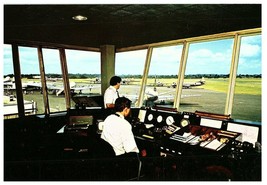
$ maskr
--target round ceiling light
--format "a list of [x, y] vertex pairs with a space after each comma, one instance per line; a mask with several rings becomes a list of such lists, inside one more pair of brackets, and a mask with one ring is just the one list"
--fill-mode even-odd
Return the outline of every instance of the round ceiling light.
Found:
[[75, 15], [77, 16], [73, 16], [72, 19], [79, 21], [83, 21], [87, 20], [87, 17], [80, 15]]

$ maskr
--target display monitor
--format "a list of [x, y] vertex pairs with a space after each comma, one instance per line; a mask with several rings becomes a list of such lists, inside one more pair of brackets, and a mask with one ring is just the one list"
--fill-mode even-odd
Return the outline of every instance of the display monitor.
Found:
[[222, 121], [220, 120], [216, 120], [204, 118], [201, 118], [200, 124], [201, 126], [205, 126], [213, 128], [221, 129], [222, 123]]
[[148, 111], [144, 109], [140, 109], [139, 112], [138, 117], [141, 123], [145, 122], [146, 111]]
[[81, 116], [70, 116], [69, 119], [69, 125], [92, 125], [93, 123], [93, 116], [91, 115], [85, 115]]
[[76, 104], [76, 105], [80, 106], [89, 107], [103, 107], [104, 103], [103, 96], [99, 95], [92, 95], [94, 96], [88, 95], [76, 95], [72, 97], [72, 99]]
[[230, 131], [239, 132], [237, 133], [242, 133], [242, 142], [246, 141], [253, 144], [253, 146], [255, 146], [255, 142], [259, 141], [258, 140], [259, 131], [259, 127], [255, 126], [239, 124], [237, 123], [233, 123], [229, 122], [227, 126], [227, 130]]

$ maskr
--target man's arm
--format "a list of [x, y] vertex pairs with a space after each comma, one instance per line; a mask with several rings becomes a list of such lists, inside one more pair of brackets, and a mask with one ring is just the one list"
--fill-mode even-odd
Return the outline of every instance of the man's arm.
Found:
[[106, 108], [114, 108], [115, 106], [115, 104], [109, 103], [107, 103], [106, 106]]
[[132, 152], [140, 153], [139, 152], [139, 150], [136, 144], [133, 133], [132, 134], [131, 128], [129, 128], [125, 130], [124, 133], [123, 143], [125, 150], [127, 153]]
[[104, 102], [106, 107], [104, 108], [114, 108], [115, 106], [114, 101], [113, 103], [114, 95], [114, 94], [111, 90], [107, 89], [104, 95]]

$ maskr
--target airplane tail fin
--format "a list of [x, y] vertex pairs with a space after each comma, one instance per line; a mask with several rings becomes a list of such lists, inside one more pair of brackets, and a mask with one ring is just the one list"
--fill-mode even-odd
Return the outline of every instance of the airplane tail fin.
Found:
[[76, 84], [75, 82], [70, 82], [70, 88], [74, 87]]
[[199, 81], [203, 84], [205, 84], [205, 80], [203, 76], [202, 79]]
[[56, 96], [58, 96], [64, 91], [64, 87], [63, 89], [61, 89], [56, 92]]

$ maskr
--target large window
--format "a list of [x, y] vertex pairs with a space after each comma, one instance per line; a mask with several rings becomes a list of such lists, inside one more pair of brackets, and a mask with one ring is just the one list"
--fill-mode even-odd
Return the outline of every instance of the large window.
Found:
[[[101, 85], [100, 72], [101, 74], [100, 65], [100, 53], [98, 52], [83, 51], [66, 49], [65, 51], [66, 53], [67, 62], [69, 77], [71, 92], [71, 96], [75, 96], [76, 94], [93, 95], [100, 95], [101, 93]], [[71, 101], [71, 106], [73, 107], [75, 106], [75, 102]]]
[[[143, 105], [150, 107], [155, 105], [159, 106], [174, 107], [174, 102], [176, 97], [181, 94], [181, 99], [177, 99], [179, 104], [175, 104], [179, 111], [195, 112], [195, 110], [221, 114], [231, 113], [231, 118], [261, 122], [261, 108], [262, 90], [261, 35], [252, 35], [256, 31], [245, 30], [235, 35], [232, 33], [213, 36], [206, 40], [201, 37], [186, 39], [180, 42], [175, 42], [180, 44], [174, 45], [172, 41], [167, 47], [165, 41], [163, 46], [150, 46], [149, 50], [146, 49], [116, 53], [115, 74], [122, 77], [122, 84], [119, 91], [121, 96], [125, 96], [132, 100], [133, 106], [137, 106], [137, 102], [140, 94], [140, 89], [144, 95]], [[71, 95], [80, 94], [101, 95], [101, 86], [100, 53], [94, 52], [65, 49], [71, 91]], [[35, 113], [40, 114], [44, 114], [44, 105], [40, 71], [37, 47], [25, 47], [19, 46], [19, 56], [24, 107], [26, 114], [30, 114]], [[44, 65], [44, 69], [48, 91], [48, 97], [50, 112], [66, 111], [66, 104], [61, 67], [60, 54], [58, 49], [42, 49]], [[16, 99], [16, 90], [14, 78], [14, 70], [12, 58], [12, 49], [10, 45], [4, 45], [4, 66], [3, 70], [4, 102], [4, 112], [5, 118], [18, 114], [18, 109]], [[152, 59], [147, 61], [149, 65], [145, 66], [146, 59]], [[182, 89], [178, 89], [177, 83], [181, 86], [182, 84]], [[31, 103], [31, 107], [26, 106], [27, 103]], [[74, 106], [73, 101], [71, 106]]]
[[136, 105], [139, 94], [141, 83], [144, 68], [147, 50], [136, 50], [138, 51], [134, 51], [126, 52], [116, 53], [116, 57], [115, 74], [121, 77], [122, 79], [122, 84], [119, 90], [121, 96], [124, 96], [128, 98], [132, 101], [132, 106], [135, 107]]
[[179, 68], [182, 50], [182, 45], [176, 45], [174, 46], [169, 46], [154, 48], [153, 49], [150, 66], [148, 75], [147, 82], [144, 99], [144, 105], [150, 107], [155, 105], [160, 106], [165, 106], [172, 107], [173, 105], [176, 91], [173, 84], [176, 84]]
[[38, 57], [37, 48], [27, 47], [19, 47], [20, 66], [21, 70], [23, 94], [24, 102], [24, 108], [26, 113], [29, 113], [40, 114], [44, 113], [44, 109], [43, 98], [41, 81], [39, 63]]
[[239, 61], [238, 66], [236, 83], [235, 90], [234, 102], [233, 106], [232, 117], [236, 119], [241, 119], [253, 121], [257, 121], [261, 122], [261, 78], [262, 71], [261, 60], [261, 34], [256, 36], [249, 36], [241, 38], [241, 43]]
[[225, 108], [226, 99], [228, 90], [229, 78], [231, 62], [233, 43], [233, 39], [223, 39], [225, 40], [210, 41], [195, 43], [190, 44], [185, 74], [182, 93], [182, 98], [180, 104], [180, 110], [185, 111], [193, 112], [197, 110], [207, 112], [224, 114]]
[[4, 45], [4, 50], [3, 67], [4, 65], [3, 72], [3, 80], [4, 78], [3, 85], [3, 91], [4, 89], [3, 96], [3, 105], [4, 103], [3, 112], [5, 118], [12, 118], [17, 116], [18, 110], [16, 98], [16, 89], [14, 76], [13, 61], [12, 54], [12, 50], [10, 45]]
[[60, 60], [59, 50], [55, 49], [43, 49], [43, 55], [45, 72], [47, 80], [47, 87], [49, 92], [49, 96], [48, 96], [50, 112], [54, 112], [65, 111], [66, 109], [66, 103], [64, 93], [65, 95], [64, 89]]
[[[72, 95], [79, 93], [86, 94], [100, 94], [101, 83], [100, 74], [100, 53], [95, 52], [72, 50], [66, 50], [67, 66], [68, 66], [70, 86]], [[22, 88], [24, 103], [25, 114], [43, 114], [45, 106], [44, 105], [42, 87], [40, 69], [39, 65], [38, 52], [36, 47], [23, 47], [19, 46], [19, 57], [20, 63]], [[46, 82], [50, 112], [66, 111], [66, 106], [65, 95], [62, 75], [59, 50], [57, 49], [42, 49], [45, 73]], [[10, 45], [4, 45], [4, 85], [4, 112], [5, 118], [12, 118], [18, 114], [18, 110], [16, 98], [16, 91], [14, 75], [14, 70], [12, 56], [12, 49]], [[71, 106], [74, 106], [73, 101]]]

